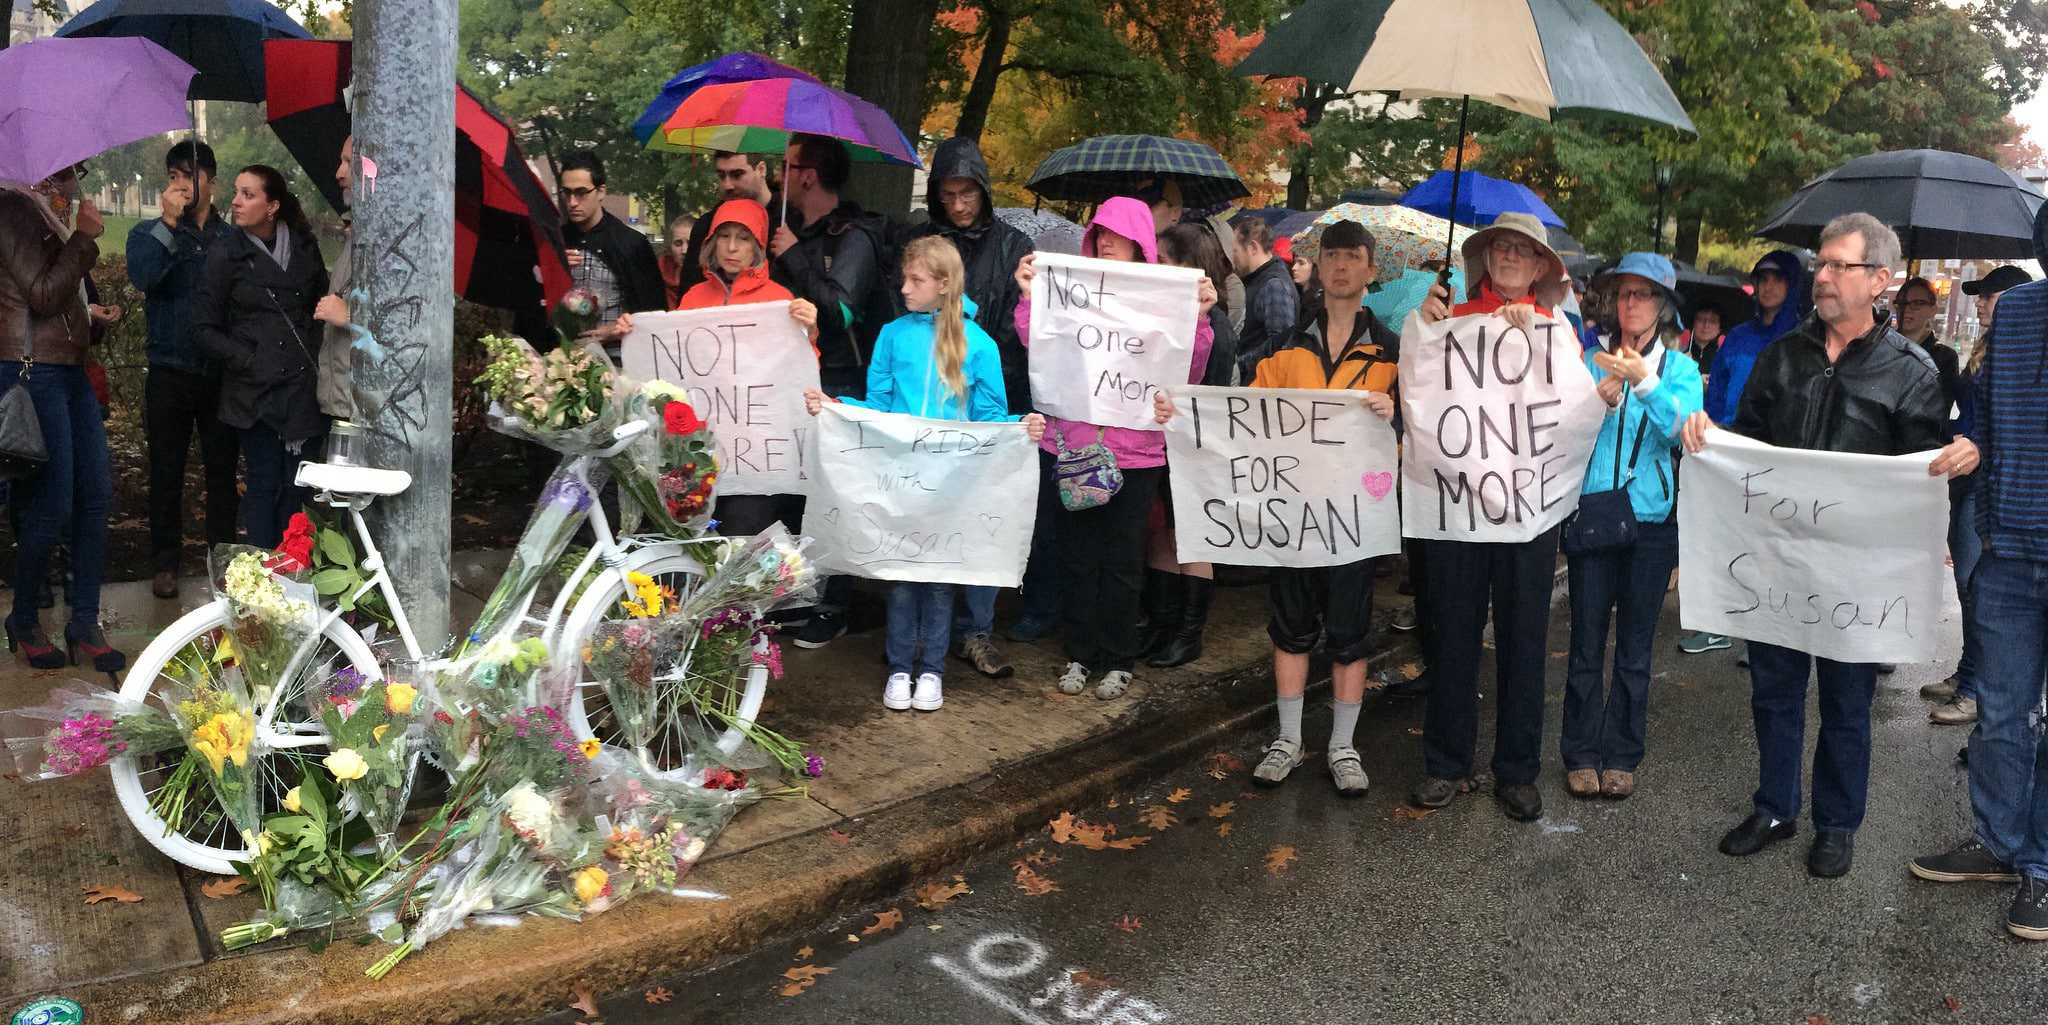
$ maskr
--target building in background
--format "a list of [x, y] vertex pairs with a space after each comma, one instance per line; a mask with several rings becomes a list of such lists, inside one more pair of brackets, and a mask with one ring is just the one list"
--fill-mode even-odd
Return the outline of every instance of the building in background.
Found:
[[37, 12], [34, 0], [8, 0], [10, 12], [8, 25], [10, 45], [51, 35], [66, 20], [85, 4], [70, 0], [55, 0], [51, 5], [60, 12], [58, 18]]

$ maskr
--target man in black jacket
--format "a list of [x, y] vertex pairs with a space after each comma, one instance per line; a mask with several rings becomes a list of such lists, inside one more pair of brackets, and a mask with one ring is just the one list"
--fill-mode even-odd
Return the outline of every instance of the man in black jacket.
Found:
[[1233, 263], [1244, 284], [1246, 308], [1242, 327], [1237, 337], [1239, 377], [1244, 381], [1252, 380], [1259, 362], [1272, 352], [1276, 344], [1289, 338], [1300, 318], [1301, 295], [1295, 287], [1290, 268], [1272, 254], [1273, 237], [1270, 225], [1261, 218], [1246, 215], [1235, 222], [1235, 244], [1232, 255]]
[[586, 338], [601, 342], [616, 362], [621, 339], [616, 323], [621, 314], [667, 309], [665, 287], [654, 248], [647, 236], [614, 217], [603, 207], [607, 194], [605, 167], [594, 151], [584, 150], [570, 153], [563, 160], [558, 175], [558, 192], [565, 215], [563, 230], [572, 277], [577, 286], [588, 289], [597, 296], [597, 326], [584, 333]]
[[[1020, 414], [1032, 412], [1025, 350], [1016, 333], [1014, 312], [1020, 296], [1013, 276], [1022, 257], [1035, 249], [1031, 240], [1017, 229], [996, 218], [986, 162], [973, 139], [954, 138], [941, 143], [931, 159], [926, 196], [930, 218], [905, 240], [934, 234], [946, 238], [959, 250], [965, 270], [965, 292], [977, 306], [976, 321], [998, 345], [1009, 412]], [[987, 677], [1009, 677], [1014, 669], [992, 640], [996, 587], [962, 587], [968, 617], [956, 623], [957, 653]]]
[[[1947, 446], [1947, 407], [1935, 365], [1925, 352], [1899, 334], [1875, 310], [1901, 256], [1895, 232], [1865, 213], [1839, 216], [1823, 230], [1814, 280], [1814, 315], [1762, 351], [1744, 388], [1732, 430], [1778, 447], [1894, 456], [1944, 448], [1931, 469], [1938, 474], [1961, 471], [1966, 439]], [[1760, 758], [1760, 781], [1751, 815], [1724, 836], [1719, 849], [1732, 856], [1747, 856], [1794, 834], [1800, 801], [1805, 702], [1809, 673], [1819, 675], [1821, 723], [1813, 770], [1813, 816], [1816, 835], [1807, 860], [1809, 873], [1822, 878], [1840, 877], [1852, 867], [1854, 833], [1865, 817], [1871, 737], [1870, 712], [1877, 672], [1875, 664], [1839, 662], [1751, 640], [1752, 706]], [[1682, 429], [1687, 451], [1700, 451], [1712, 422], [1705, 412], [1695, 412]]]

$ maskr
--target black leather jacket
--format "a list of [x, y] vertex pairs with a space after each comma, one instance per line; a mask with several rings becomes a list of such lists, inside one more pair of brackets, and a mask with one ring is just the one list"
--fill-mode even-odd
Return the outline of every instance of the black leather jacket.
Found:
[[1948, 441], [1946, 425], [1949, 404], [1936, 367], [1929, 355], [1890, 327], [1887, 316], [1880, 313], [1872, 330], [1849, 345], [1833, 365], [1827, 359], [1825, 325], [1812, 316], [1761, 352], [1744, 388], [1732, 428], [1735, 432], [1776, 446], [1861, 454], [1900, 455], [1940, 448]]

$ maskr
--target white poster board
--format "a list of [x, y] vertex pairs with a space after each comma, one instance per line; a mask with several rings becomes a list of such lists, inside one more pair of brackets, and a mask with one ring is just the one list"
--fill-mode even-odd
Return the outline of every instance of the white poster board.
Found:
[[1403, 526], [1408, 537], [1479, 542], [1523, 542], [1557, 525], [1576, 509], [1584, 473], [1607, 408], [1582, 360], [1582, 349], [1567, 321], [1540, 317], [1527, 333], [1497, 315], [1476, 314], [1425, 324], [1415, 315], [1406, 322], [1400, 349], [1399, 384], [1406, 433], [1403, 466]]
[[787, 301], [670, 312], [634, 313], [634, 332], [621, 341], [623, 373], [639, 381], [661, 380], [683, 388], [697, 414], [710, 425], [715, 438], [719, 469], [717, 495], [793, 494], [802, 492], [806, 438], [813, 425], [804, 407], [804, 389], [820, 387], [816, 356], [803, 328], [789, 318]]
[[1783, 646], [1841, 662], [1924, 662], [1936, 657], [1936, 624], [1940, 613], [1948, 505], [1946, 480], [1926, 473], [1935, 452], [1889, 457], [1779, 448], [1725, 431], [1711, 430], [1704, 451], [1684, 458], [1679, 496], [1681, 618], [1683, 627]]
[[822, 569], [876, 579], [1012, 587], [1021, 584], [1037, 513], [1038, 451], [1021, 423], [943, 421], [827, 403], [816, 420], [803, 527], [814, 543], [806, 550]]
[[1283, 567], [1329, 567], [1400, 550], [1401, 531], [1395, 484], [1400, 458], [1393, 428], [1363, 405], [1361, 392], [1331, 390], [1178, 386], [1167, 390], [1176, 410], [1166, 429], [1178, 561]]
[[1198, 313], [1200, 270], [1042, 253], [1037, 254], [1030, 296], [1029, 378], [1036, 408], [1047, 415], [1092, 424], [1153, 431], [1161, 430], [1153, 415], [1153, 393], [1189, 381]]

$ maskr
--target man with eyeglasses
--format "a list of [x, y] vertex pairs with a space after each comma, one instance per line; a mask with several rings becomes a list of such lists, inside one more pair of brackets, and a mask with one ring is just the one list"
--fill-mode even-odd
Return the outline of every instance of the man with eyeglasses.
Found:
[[[1876, 308], [1900, 259], [1900, 244], [1894, 231], [1866, 213], [1838, 216], [1823, 229], [1815, 275], [1815, 315], [1765, 349], [1750, 372], [1731, 431], [1779, 447], [1892, 456], [1942, 449], [1929, 468], [1932, 476], [1956, 476], [1974, 471], [1978, 452], [1968, 439], [1950, 440], [1938, 372], [1925, 352], [1899, 334]], [[1814, 840], [1807, 859], [1808, 873], [1821, 878], [1841, 877], [1852, 867], [1854, 835], [1865, 815], [1871, 742], [1870, 712], [1878, 674], [1875, 664], [1840, 662], [1753, 640], [1749, 645], [1752, 680], [1752, 710], [1761, 766], [1751, 814], [1721, 838], [1722, 853], [1746, 857], [1794, 834], [1800, 809], [1806, 698], [1809, 680], [1817, 673], [1821, 722], [1812, 772]], [[1701, 452], [1713, 420], [1703, 410], [1686, 421], [1681, 437], [1688, 452]]]
[[600, 342], [614, 361], [618, 360], [622, 334], [616, 321], [622, 313], [666, 310], [666, 293], [656, 254], [648, 237], [605, 211], [606, 177], [602, 161], [592, 150], [578, 150], [565, 156], [558, 173], [558, 193], [565, 216], [563, 231], [572, 278], [577, 287], [588, 289], [597, 299], [597, 325], [584, 333], [583, 338]]
[[[760, 203], [768, 212], [770, 234], [782, 224], [782, 204], [771, 183], [767, 157], [760, 155], [720, 151], [715, 154], [712, 163], [717, 179], [719, 196], [713, 210], [727, 201], [746, 199]], [[704, 280], [702, 253], [712, 220], [711, 210], [695, 219], [687, 236], [687, 243], [679, 274], [678, 295]]]

